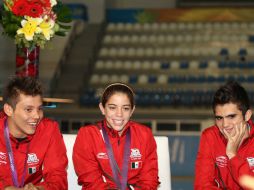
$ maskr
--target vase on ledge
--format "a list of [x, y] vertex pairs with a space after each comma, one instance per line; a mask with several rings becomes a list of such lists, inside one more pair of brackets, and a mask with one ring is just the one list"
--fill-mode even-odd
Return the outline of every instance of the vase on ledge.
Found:
[[39, 76], [39, 61], [40, 47], [38, 46], [32, 47], [34, 48], [29, 48], [16, 46], [16, 76], [30, 76], [38, 78]]

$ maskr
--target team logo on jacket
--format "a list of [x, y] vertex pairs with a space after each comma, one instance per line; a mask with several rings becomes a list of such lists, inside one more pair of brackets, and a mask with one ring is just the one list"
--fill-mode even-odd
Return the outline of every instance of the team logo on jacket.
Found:
[[29, 153], [28, 155], [27, 164], [34, 165], [32, 164], [37, 164], [39, 161], [39, 159], [38, 159], [36, 154], [34, 153]]
[[135, 148], [133, 149], [131, 149], [131, 153], [130, 157], [132, 160], [141, 159], [142, 156], [139, 150], [140, 149]]
[[254, 158], [252, 157], [247, 157], [247, 162], [248, 160], [249, 167], [253, 169], [254, 167]]
[[220, 156], [216, 157], [216, 162], [217, 166], [222, 167], [226, 167], [227, 165], [227, 160], [228, 160], [226, 156]]
[[97, 158], [100, 159], [108, 159], [108, 157], [106, 153], [102, 152], [101, 152], [97, 154]]
[[7, 159], [6, 153], [2, 152], [0, 152], [0, 166], [2, 164], [6, 164], [7, 163], [6, 159]]

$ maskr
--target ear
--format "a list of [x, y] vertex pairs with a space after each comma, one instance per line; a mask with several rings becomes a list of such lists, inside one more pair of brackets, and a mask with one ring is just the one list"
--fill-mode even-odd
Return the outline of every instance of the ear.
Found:
[[249, 108], [245, 114], [245, 119], [244, 117], [245, 121], [251, 120], [250, 119], [252, 115], [252, 112]]
[[3, 108], [5, 113], [7, 116], [11, 116], [13, 112], [13, 109], [9, 104], [5, 103]]
[[102, 114], [103, 115], [105, 115], [105, 110], [102, 104], [103, 103], [99, 103], [99, 107]]

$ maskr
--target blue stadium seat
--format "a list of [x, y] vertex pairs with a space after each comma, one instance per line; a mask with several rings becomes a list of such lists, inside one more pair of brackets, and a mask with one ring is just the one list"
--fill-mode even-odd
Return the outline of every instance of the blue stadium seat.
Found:
[[161, 68], [163, 70], [165, 70], [169, 69], [170, 65], [170, 63], [168, 62], [162, 62], [161, 65], [160, 69]]
[[220, 61], [218, 65], [219, 68], [222, 69], [226, 68], [227, 66], [227, 65], [226, 61]]
[[238, 51], [239, 56], [243, 56], [243, 57], [247, 56], [247, 50], [244, 48], [240, 48], [239, 53]]
[[157, 76], [153, 75], [150, 75], [148, 78], [148, 83], [152, 84], [157, 83]]
[[208, 65], [207, 61], [201, 61], [199, 65], [199, 68], [201, 69], [205, 69], [209, 66]]
[[181, 69], [188, 69], [189, 68], [189, 64], [188, 61], [181, 61], [180, 66]]
[[129, 78], [129, 83], [132, 84], [136, 84], [138, 80], [138, 76], [136, 75], [131, 75]]

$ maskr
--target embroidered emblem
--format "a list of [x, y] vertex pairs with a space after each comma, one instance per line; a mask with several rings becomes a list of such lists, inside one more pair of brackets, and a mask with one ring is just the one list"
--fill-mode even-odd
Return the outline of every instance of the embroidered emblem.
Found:
[[142, 161], [138, 161], [134, 162], [131, 162], [131, 169], [138, 169], [142, 167]]
[[252, 157], [248, 157], [245, 159], [247, 159], [249, 166], [249, 167], [253, 169], [254, 167], [254, 158]]
[[101, 152], [97, 154], [97, 158], [100, 159], [108, 159], [108, 157], [106, 153], [102, 152]]
[[28, 156], [27, 163], [31, 165], [33, 164], [37, 164], [39, 161], [39, 159], [38, 159], [36, 154], [35, 153], [32, 153], [28, 154]]
[[0, 165], [3, 164], [7, 164], [6, 158], [7, 159], [6, 153], [0, 152]]
[[130, 154], [131, 159], [136, 160], [136, 159], [140, 159], [142, 156], [139, 150], [140, 149], [135, 148], [133, 149], [131, 149], [131, 156]]
[[217, 166], [222, 167], [226, 167], [227, 165], [227, 160], [228, 160], [226, 156], [220, 156], [216, 157], [216, 162]]
[[32, 174], [36, 173], [37, 169], [36, 171], [36, 167], [29, 167], [28, 169], [28, 173], [31, 174]]

